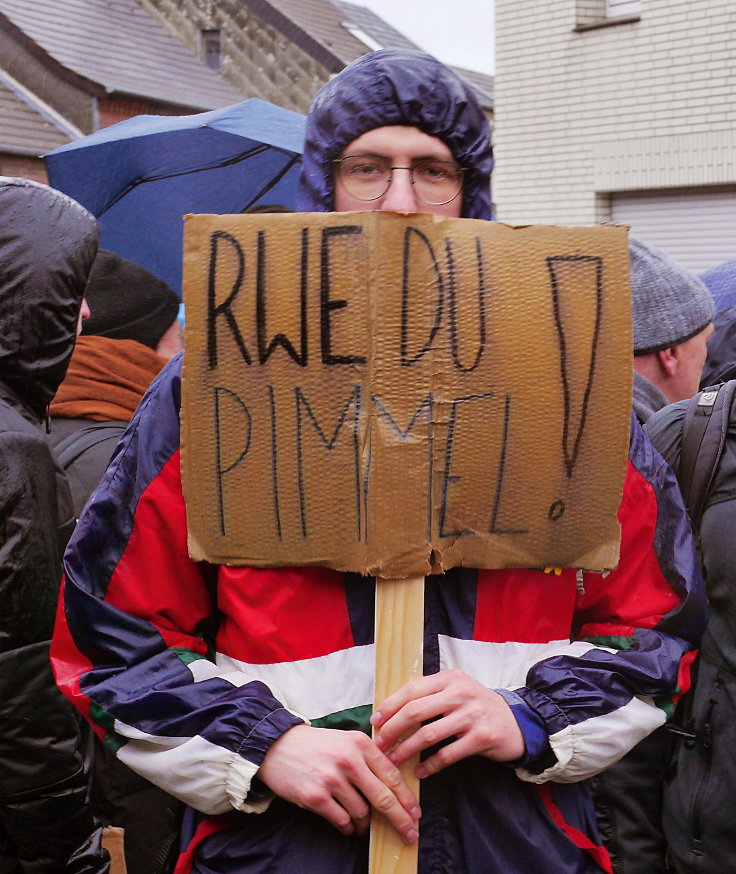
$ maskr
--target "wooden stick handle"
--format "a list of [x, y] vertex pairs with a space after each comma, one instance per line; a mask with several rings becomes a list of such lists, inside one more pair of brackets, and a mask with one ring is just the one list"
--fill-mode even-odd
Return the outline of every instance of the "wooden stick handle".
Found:
[[[410, 679], [421, 676], [423, 671], [424, 595], [424, 576], [419, 576], [398, 580], [376, 579], [376, 608], [375, 641], [376, 660], [374, 708], [393, 692]], [[418, 843], [406, 845], [385, 818], [374, 813], [371, 822], [369, 868], [369, 874], [416, 874], [418, 859]], [[419, 799], [419, 781], [413, 773], [418, 763], [418, 756], [406, 762], [401, 768], [404, 779]]]

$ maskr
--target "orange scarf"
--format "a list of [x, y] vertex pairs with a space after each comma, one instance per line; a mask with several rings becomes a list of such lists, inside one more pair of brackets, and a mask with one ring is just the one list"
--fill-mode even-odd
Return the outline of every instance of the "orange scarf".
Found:
[[65, 378], [50, 406], [50, 417], [82, 418], [98, 421], [129, 421], [149, 384], [167, 361], [145, 345], [132, 340], [120, 340], [100, 336], [90, 335], [78, 337]]

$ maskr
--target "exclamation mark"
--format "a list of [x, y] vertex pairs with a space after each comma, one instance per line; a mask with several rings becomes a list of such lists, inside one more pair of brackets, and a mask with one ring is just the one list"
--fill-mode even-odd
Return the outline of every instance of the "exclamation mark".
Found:
[[[602, 312], [602, 284], [603, 262], [599, 256], [549, 256], [546, 260], [550, 275], [555, 325], [558, 335], [560, 359], [560, 373], [563, 395], [562, 451], [567, 478], [572, 478], [581, 449], [596, 364]], [[548, 516], [551, 521], [559, 519], [565, 512], [565, 502], [560, 498], [551, 505]]]

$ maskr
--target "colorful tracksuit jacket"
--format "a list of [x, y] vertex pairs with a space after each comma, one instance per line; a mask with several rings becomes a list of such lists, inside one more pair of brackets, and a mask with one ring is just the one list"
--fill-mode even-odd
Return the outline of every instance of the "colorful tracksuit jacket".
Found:
[[[296, 723], [367, 730], [373, 692], [373, 587], [370, 580], [320, 568], [250, 569], [194, 563], [188, 556], [179, 463], [180, 357], [155, 380], [82, 517], [65, 560], [65, 580], [52, 653], [57, 681], [123, 762], [189, 804], [176, 874], [283, 873], [356, 874], [367, 870], [367, 839], [341, 836], [323, 819], [272, 796], [258, 778], [258, 767], [273, 741]], [[426, 579], [425, 674], [456, 667], [506, 696], [528, 742], [525, 760], [508, 765], [473, 756], [422, 782], [419, 874], [549, 874], [553, 858], [555, 874], [580, 874], [611, 870], [607, 854], [600, 847], [586, 778], [599, 772], [663, 722], [675, 696], [687, 686], [687, 669], [704, 624], [705, 601], [687, 520], [673, 476], [634, 420], [620, 517], [622, 536], [620, 567], [606, 575], [565, 570], [557, 575], [522, 569], [492, 571], [461, 569]]]

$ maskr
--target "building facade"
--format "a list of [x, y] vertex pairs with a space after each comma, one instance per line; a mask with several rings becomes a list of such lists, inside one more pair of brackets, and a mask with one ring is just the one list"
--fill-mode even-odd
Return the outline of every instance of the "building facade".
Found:
[[736, 86], [736, 6], [723, 0], [555, 0], [521, 4], [512, 0], [496, 0], [495, 154], [494, 191], [498, 219], [512, 223], [592, 224], [610, 219], [630, 224], [634, 233], [668, 251], [690, 269], [701, 270], [736, 256], [736, 116], [733, 109]]

